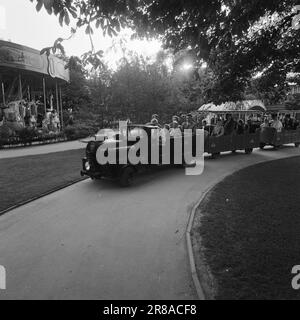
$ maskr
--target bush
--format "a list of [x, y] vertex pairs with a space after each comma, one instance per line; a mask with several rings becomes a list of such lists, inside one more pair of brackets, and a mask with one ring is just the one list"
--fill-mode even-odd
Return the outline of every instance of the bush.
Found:
[[37, 131], [33, 128], [23, 128], [23, 129], [19, 131], [18, 135], [20, 139], [21, 143], [31, 143], [36, 137], [37, 139]]
[[0, 147], [8, 143], [6, 142], [8, 141], [10, 136], [12, 135], [12, 131], [11, 130], [8, 126], [4, 125], [0, 127]]
[[65, 135], [68, 140], [72, 140], [76, 138], [76, 134], [75, 131], [76, 131], [75, 127], [71, 126], [67, 126], [64, 130]]
[[71, 126], [67, 126], [64, 130], [65, 136], [66, 136], [68, 140], [73, 140], [87, 137], [95, 133], [95, 131], [93, 127], [80, 125], [75, 125]]
[[8, 126], [4, 125], [0, 127], [0, 137], [1, 141], [3, 139], [7, 139], [12, 135], [12, 131]]
[[85, 138], [95, 133], [94, 129], [92, 127], [88, 126], [77, 126], [76, 135], [77, 133], [77, 138]]
[[48, 132], [48, 130], [39, 129], [31, 128], [23, 128], [19, 131], [18, 131], [17, 135], [13, 135], [13, 131], [7, 126], [2, 126], [0, 129], [0, 148], [6, 145], [9, 146], [21, 144], [30, 144], [33, 142], [54, 142], [60, 139], [65, 139], [65, 132]]

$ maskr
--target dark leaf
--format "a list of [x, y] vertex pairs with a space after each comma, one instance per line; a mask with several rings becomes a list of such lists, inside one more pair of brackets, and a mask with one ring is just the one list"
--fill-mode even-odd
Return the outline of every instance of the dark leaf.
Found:
[[56, 49], [59, 49], [63, 55], [65, 55], [65, 51], [64, 48], [61, 43], [58, 43], [56, 47], [58, 48]]
[[37, 9], [38, 13], [41, 9], [43, 5], [43, 1], [42, 0], [38, 0], [36, 7], [36, 11]]
[[61, 11], [59, 17], [59, 23], [62, 27], [63, 26], [64, 16], [65, 12], [63, 11]]
[[68, 25], [70, 24], [70, 19], [69, 15], [67, 11], [65, 11], [65, 15], [64, 20], [65, 24]]
[[74, 19], [78, 18], [77, 17], [77, 14], [75, 10], [71, 9], [69, 9], [69, 11]]
[[44, 48], [40, 51], [40, 55], [42, 55], [46, 53], [48, 56], [50, 53], [50, 51], [52, 47], [47, 47], [45, 48]]

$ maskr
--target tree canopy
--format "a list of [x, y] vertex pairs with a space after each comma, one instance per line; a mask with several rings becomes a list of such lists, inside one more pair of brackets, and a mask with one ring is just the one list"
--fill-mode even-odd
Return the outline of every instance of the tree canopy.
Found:
[[[284, 89], [287, 84], [286, 79], [288, 72], [298, 72], [300, 68], [299, 34], [300, 30], [297, 26], [297, 10], [295, 10], [298, 0], [172, 0], [73, 0], [30, 0], [36, 3], [36, 9], [40, 10], [44, 6], [49, 14], [56, 14], [61, 25], [70, 23], [70, 15], [77, 22], [71, 30], [73, 34], [77, 28], [84, 27], [88, 36], [94, 33], [96, 28], [101, 28], [104, 34], [114, 36], [124, 27], [134, 28], [137, 37], [161, 37], [165, 48], [171, 48], [176, 51], [189, 50], [199, 64], [205, 61], [214, 75], [214, 82], [209, 91], [210, 98], [216, 102], [223, 100], [237, 100], [241, 98], [250, 80], [257, 75], [262, 79], [256, 85], [262, 86], [263, 90], [278, 88]], [[85, 57], [91, 63], [95, 66], [100, 65], [103, 52], [95, 52], [92, 44], [92, 48]], [[60, 49], [63, 39], [58, 39], [53, 47]]]

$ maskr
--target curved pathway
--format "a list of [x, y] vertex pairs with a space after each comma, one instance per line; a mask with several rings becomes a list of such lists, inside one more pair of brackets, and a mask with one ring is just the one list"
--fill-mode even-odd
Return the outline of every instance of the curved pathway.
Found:
[[30, 155], [43, 154], [58, 152], [69, 150], [72, 150], [85, 148], [86, 144], [78, 140], [79, 141], [73, 141], [54, 143], [52, 144], [38, 145], [26, 147], [13, 148], [7, 149], [0, 149], [0, 159], [18, 157], [26, 156]]
[[185, 176], [182, 169], [167, 169], [141, 176], [132, 188], [122, 189], [112, 182], [87, 180], [23, 206], [0, 217], [0, 264], [6, 268], [7, 276], [7, 290], [0, 290], [0, 299], [182, 299], [197, 299], [191, 276], [186, 248], [185, 235], [190, 210], [204, 191], [225, 176], [241, 168], [261, 162], [292, 156], [300, 155], [300, 149], [286, 147], [277, 151], [255, 151], [251, 156], [240, 153], [234, 155], [225, 154], [216, 160], [206, 160], [204, 173], [200, 176]]

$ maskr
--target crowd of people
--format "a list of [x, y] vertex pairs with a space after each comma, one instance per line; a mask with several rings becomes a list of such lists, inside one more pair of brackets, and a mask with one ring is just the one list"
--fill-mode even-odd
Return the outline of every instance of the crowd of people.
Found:
[[159, 116], [153, 113], [151, 121], [146, 124], [156, 126], [169, 130], [171, 135], [180, 130], [191, 129], [195, 131], [197, 129], [204, 129], [205, 135], [217, 137], [235, 134], [240, 135], [246, 133], [254, 133], [258, 130], [268, 127], [274, 128], [277, 132], [281, 132], [283, 130], [296, 130], [299, 125], [299, 121], [291, 116], [290, 114], [267, 114], [263, 117], [259, 115], [254, 118], [253, 116], [249, 116], [246, 120], [235, 118], [232, 114], [228, 113], [223, 116], [215, 116], [211, 118], [200, 114], [194, 115], [190, 113], [178, 116], [174, 115], [171, 122], [162, 125], [159, 120]]

